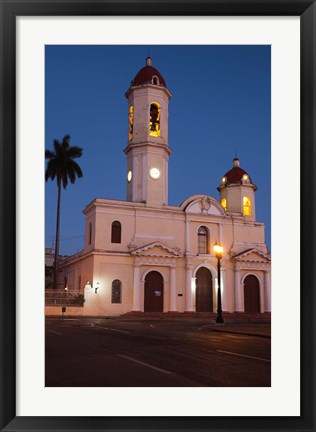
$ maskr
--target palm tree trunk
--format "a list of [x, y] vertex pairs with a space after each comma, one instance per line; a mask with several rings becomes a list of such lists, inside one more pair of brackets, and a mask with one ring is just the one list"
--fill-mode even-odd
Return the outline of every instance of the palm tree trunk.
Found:
[[58, 267], [59, 247], [60, 227], [60, 210], [61, 190], [61, 181], [59, 181], [58, 184], [58, 192], [57, 207], [56, 228], [55, 248], [54, 265], [54, 278], [53, 289], [57, 289], [58, 277]]

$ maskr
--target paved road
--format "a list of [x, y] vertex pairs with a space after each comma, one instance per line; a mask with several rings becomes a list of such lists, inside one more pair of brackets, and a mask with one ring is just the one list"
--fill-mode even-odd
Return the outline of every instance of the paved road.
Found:
[[[61, 319], [47, 318], [46, 323], [46, 386], [95, 387], [138, 387], [157, 386], [164, 387], [231, 386], [248, 387], [271, 386], [270, 338], [229, 332], [222, 327], [209, 326], [207, 321], [193, 319], [189, 320], [126, 320], [118, 318], [110, 319]], [[233, 330], [238, 330], [237, 324]]]

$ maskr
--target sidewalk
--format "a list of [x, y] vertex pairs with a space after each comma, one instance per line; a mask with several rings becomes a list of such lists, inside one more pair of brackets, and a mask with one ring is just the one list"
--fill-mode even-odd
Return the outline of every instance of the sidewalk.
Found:
[[238, 334], [250, 336], [262, 337], [267, 338], [271, 338], [271, 325], [267, 323], [258, 324], [244, 323], [226, 323], [222, 324], [208, 324], [203, 326], [202, 328], [204, 331], [221, 332], [225, 333]]

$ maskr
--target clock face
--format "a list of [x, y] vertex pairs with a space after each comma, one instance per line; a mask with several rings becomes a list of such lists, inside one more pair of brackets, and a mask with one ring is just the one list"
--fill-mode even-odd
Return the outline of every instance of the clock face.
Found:
[[130, 182], [132, 178], [132, 172], [130, 169], [127, 174], [127, 181]]
[[160, 176], [160, 172], [158, 168], [157, 168], [154, 167], [150, 169], [149, 173], [151, 177], [151, 178], [156, 179], [158, 179]]

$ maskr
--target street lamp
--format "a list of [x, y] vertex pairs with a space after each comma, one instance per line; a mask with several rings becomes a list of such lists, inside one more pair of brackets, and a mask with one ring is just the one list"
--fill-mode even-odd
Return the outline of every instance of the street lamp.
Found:
[[224, 323], [224, 320], [222, 316], [222, 312], [221, 293], [221, 287], [220, 270], [221, 266], [220, 261], [222, 257], [223, 251], [223, 247], [220, 243], [216, 241], [214, 245], [214, 249], [215, 255], [217, 259], [218, 282], [218, 291], [217, 314], [216, 323]]

